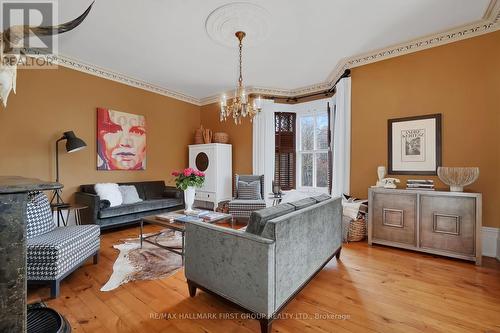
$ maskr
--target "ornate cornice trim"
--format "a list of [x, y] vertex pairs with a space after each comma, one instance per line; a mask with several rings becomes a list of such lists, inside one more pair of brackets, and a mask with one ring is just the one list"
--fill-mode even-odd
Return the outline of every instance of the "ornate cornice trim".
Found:
[[[284, 89], [269, 87], [247, 87], [248, 93], [253, 94], [269, 95], [281, 97], [296, 97], [325, 90], [331, 89], [347, 68], [353, 68], [379, 61], [431, 48], [473, 37], [492, 32], [500, 29], [500, 0], [491, 0], [489, 5], [482, 19], [476, 22], [440, 33], [431, 35], [370, 52], [346, 58], [339, 61], [334, 69], [324, 82], [293, 89]], [[200, 99], [189, 95], [178, 92], [116, 72], [93, 65], [63, 55], [59, 55], [54, 58], [59, 65], [141, 89], [200, 106], [211, 104], [219, 101], [220, 95], [215, 95]], [[230, 91], [225, 94], [231, 96], [235, 91]]]
[[356, 67], [378, 61], [423, 50], [434, 47], [439, 46], [488, 33], [498, 30], [500, 26], [497, 24], [500, 16], [500, 6], [496, 6], [496, 13], [492, 9], [491, 13], [496, 15], [491, 19], [484, 19], [475, 23], [438, 34], [436, 34], [410, 41], [405, 43], [349, 58], [347, 62], [350, 68]]
[[188, 95], [170, 90], [148, 82], [130, 77], [126, 75], [83, 62], [63, 55], [56, 55], [54, 60], [58, 65], [110, 80], [141, 89], [189, 103], [199, 106], [201, 105], [199, 99]]

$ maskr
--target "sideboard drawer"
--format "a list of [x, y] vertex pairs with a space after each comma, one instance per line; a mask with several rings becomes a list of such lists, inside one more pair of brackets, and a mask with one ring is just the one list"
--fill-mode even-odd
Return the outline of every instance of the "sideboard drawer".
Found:
[[206, 201], [214, 201], [216, 196], [214, 192], [196, 191], [195, 194], [195, 200]]
[[372, 225], [373, 239], [382, 240], [416, 246], [416, 212], [417, 196], [413, 194], [398, 195], [381, 193], [375, 193], [373, 201], [373, 210]]
[[427, 195], [421, 195], [420, 200], [420, 247], [425, 248], [447, 251], [469, 255], [475, 255], [476, 202], [474, 198], [466, 197], [446, 197]]

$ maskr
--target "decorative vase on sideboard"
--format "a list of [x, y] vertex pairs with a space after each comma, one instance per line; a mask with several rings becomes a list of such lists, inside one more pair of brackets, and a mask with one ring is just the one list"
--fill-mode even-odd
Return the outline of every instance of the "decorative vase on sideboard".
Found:
[[186, 212], [192, 212], [193, 210], [193, 206], [195, 198], [195, 190], [196, 190], [194, 186], [188, 186], [186, 190], [184, 190], [185, 211]]
[[437, 172], [439, 179], [444, 183], [449, 186], [451, 192], [464, 192], [464, 187], [472, 184], [478, 179], [479, 175], [479, 167], [438, 167]]

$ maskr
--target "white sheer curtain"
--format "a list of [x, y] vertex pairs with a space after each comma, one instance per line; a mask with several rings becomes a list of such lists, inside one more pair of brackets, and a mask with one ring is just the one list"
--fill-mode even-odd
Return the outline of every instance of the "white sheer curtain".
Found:
[[271, 192], [272, 182], [274, 178], [275, 156], [274, 152], [275, 148], [274, 130], [274, 112], [276, 111], [277, 107], [273, 101], [264, 100], [261, 113], [254, 118], [253, 123], [253, 174], [258, 175], [264, 174], [264, 192], [266, 195]]
[[349, 195], [350, 189], [350, 162], [351, 140], [351, 78], [347, 77], [340, 80], [336, 85], [335, 106], [332, 110], [333, 113], [331, 119], [333, 119], [333, 163], [332, 196], [339, 196], [344, 193]]

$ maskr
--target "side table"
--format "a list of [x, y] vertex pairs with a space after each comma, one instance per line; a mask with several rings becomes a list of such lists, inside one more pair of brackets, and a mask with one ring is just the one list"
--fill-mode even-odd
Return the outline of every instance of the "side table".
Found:
[[[73, 212], [75, 219], [75, 225], [81, 225], [81, 216], [80, 211], [89, 207], [84, 205], [78, 204], [52, 204], [51, 207], [53, 212], [56, 212], [57, 220], [57, 226], [60, 227], [62, 222], [63, 226], [67, 226], [71, 212]], [[66, 217], [62, 211], [67, 210]]]
[[275, 206], [281, 203], [282, 200], [284, 195], [286, 194], [282, 193], [278, 194], [269, 193], [269, 200], [273, 200], [273, 204], [271, 205]]

